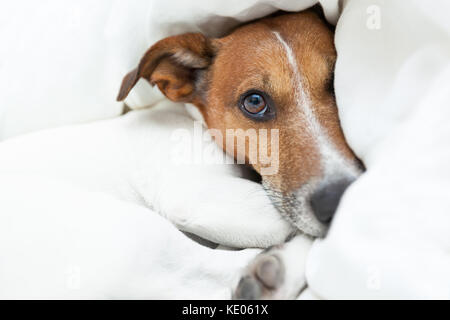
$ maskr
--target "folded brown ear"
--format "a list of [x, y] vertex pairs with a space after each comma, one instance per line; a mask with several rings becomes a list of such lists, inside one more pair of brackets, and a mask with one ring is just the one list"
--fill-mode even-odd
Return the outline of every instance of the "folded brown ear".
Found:
[[139, 72], [137, 68], [127, 74], [124, 78], [121, 85], [118, 96], [117, 97], [117, 101], [123, 101], [127, 96], [131, 90], [135, 85], [137, 82], [139, 77], [138, 76]]
[[193, 93], [195, 86], [195, 70], [206, 68], [210, 65], [214, 53], [210, 40], [200, 33], [189, 33], [166, 38], [158, 42], [147, 51], [141, 60], [137, 68], [128, 73], [124, 78], [116, 101], [123, 101], [140, 78], [145, 78], [152, 84], [157, 84], [160, 90], [170, 99], [176, 101], [182, 101], [188, 99]]

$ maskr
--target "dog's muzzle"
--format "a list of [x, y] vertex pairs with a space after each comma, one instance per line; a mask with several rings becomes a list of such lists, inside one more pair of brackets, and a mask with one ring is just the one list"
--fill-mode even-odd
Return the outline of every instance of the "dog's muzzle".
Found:
[[310, 204], [312, 209], [315, 216], [321, 223], [326, 224], [330, 223], [335, 212], [345, 191], [348, 187], [353, 181], [347, 180], [340, 180], [335, 182], [329, 183], [323, 186], [318, 188], [312, 195], [310, 199]]

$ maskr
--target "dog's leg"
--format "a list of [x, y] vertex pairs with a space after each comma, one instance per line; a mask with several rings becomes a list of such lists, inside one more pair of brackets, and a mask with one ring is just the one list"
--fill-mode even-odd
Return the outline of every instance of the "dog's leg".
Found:
[[103, 299], [107, 298], [124, 299], [136, 298], [143, 299], [198, 299], [229, 298], [233, 284], [237, 282], [240, 272], [259, 253], [260, 249], [249, 249], [237, 251], [215, 250], [201, 246], [184, 235], [168, 221], [154, 212], [141, 206], [118, 200], [106, 194], [86, 191], [59, 180], [36, 175], [2, 173], [0, 181], [0, 193], [2, 197], [0, 204], [0, 259], [1, 263], [0, 278], [0, 298], [7, 299]]
[[[149, 255], [145, 257], [150, 263], [138, 273], [134, 273], [133, 281], [127, 283], [127, 290], [120, 292], [127, 297], [142, 299], [187, 299], [230, 299], [233, 287], [235, 287], [241, 273], [249, 262], [253, 260], [261, 250], [257, 249], [246, 249], [237, 251], [205, 248], [185, 237], [177, 240], [164, 255], [160, 252], [160, 258], [153, 251], [149, 251]], [[114, 296], [119, 298], [122, 296]]]
[[312, 243], [312, 239], [303, 235], [298, 235], [290, 241], [282, 245], [269, 248], [258, 255], [247, 267], [243, 273], [237, 286], [233, 294], [233, 299], [295, 299], [306, 286], [305, 275], [305, 268], [306, 258]]
[[260, 184], [251, 181], [236, 177], [220, 175], [211, 175], [195, 181], [189, 188], [184, 187], [184, 191], [175, 191], [173, 184], [171, 192], [161, 192], [162, 196], [173, 194], [182, 195], [182, 199], [170, 197], [162, 200], [162, 209], [158, 210], [181, 230], [192, 233], [213, 242], [223, 245], [239, 248], [253, 247], [266, 248], [273, 245], [283, 243], [294, 231], [292, 226], [280, 216], [279, 212], [274, 208], [270, 200]]

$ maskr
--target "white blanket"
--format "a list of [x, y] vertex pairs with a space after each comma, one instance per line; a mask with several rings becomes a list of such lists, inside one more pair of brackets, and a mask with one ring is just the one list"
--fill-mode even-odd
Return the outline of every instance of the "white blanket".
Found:
[[346, 192], [327, 238], [317, 242], [310, 255], [307, 270], [308, 281], [313, 291], [320, 296], [326, 298], [450, 298], [450, 81], [450, 24], [446, 14], [450, 9], [449, 1], [355, 0], [347, 3], [337, 26], [336, 43], [339, 56], [336, 69], [336, 93], [343, 127], [349, 143], [366, 164], [368, 171]]
[[[202, 125], [195, 129], [193, 120], [182, 106], [168, 102], [162, 102], [152, 108], [130, 112], [123, 116], [106, 120], [45, 130], [9, 139], [0, 144], [0, 298], [230, 298], [230, 290], [240, 271], [259, 250], [253, 249], [234, 251], [210, 249], [194, 242], [179, 231], [185, 231], [216, 243], [241, 248], [266, 247], [284, 242], [292, 232], [292, 227], [278, 213], [260, 184], [241, 177], [243, 171], [230, 160], [228, 165], [216, 161], [224, 158], [224, 153], [212, 139], [204, 140]], [[191, 160], [201, 154], [205, 158], [202, 164]], [[198, 150], [189, 152], [194, 144]]]
[[[323, 298], [450, 298], [450, 168], [449, 86], [450, 82], [450, 24], [446, 14], [450, 8], [446, 0], [425, 1], [413, 0], [346, 0], [335, 32], [338, 57], [336, 72], [336, 92], [343, 128], [350, 145], [364, 161], [369, 171], [345, 193], [328, 238], [314, 245], [308, 261], [307, 276], [311, 294]], [[215, 36], [234, 25], [269, 13], [279, 8], [287, 10], [302, 10], [316, 1], [267, 1], [245, 0], [220, 2], [204, 1], [98, 1], [65, 2], [49, 1], [36, 3], [29, 1], [8, 2], [8, 9], [0, 13], [0, 36], [10, 45], [0, 48], [0, 139], [40, 128], [116, 116], [122, 107], [113, 100], [123, 74], [134, 66], [145, 49], [156, 40], [171, 34], [199, 30]], [[162, 98], [143, 81], [126, 101], [133, 107], [143, 107]], [[329, 21], [337, 18], [338, 0], [323, 1]]]

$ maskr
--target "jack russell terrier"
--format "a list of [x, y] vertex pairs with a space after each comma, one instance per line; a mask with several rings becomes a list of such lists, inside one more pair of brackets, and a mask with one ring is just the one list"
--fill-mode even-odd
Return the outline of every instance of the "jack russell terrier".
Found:
[[[207, 126], [218, 131], [225, 137], [230, 129], [235, 130], [236, 139], [231, 142], [218, 139], [217, 143], [231, 156], [245, 158], [262, 177], [262, 184], [273, 204], [284, 217], [304, 234], [314, 237], [323, 237], [345, 190], [362, 172], [361, 164], [347, 144], [341, 129], [333, 89], [333, 76], [336, 57], [332, 32], [322, 17], [312, 9], [304, 12], [274, 16], [242, 26], [221, 39], [210, 39], [201, 34], [191, 33], [166, 38], [153, 45], [145, 54], [137, 67], [125, 76], [117, 100], [123, 101], [140, 78], [146, 79], [172, 101], [194, 104], [202, 115]], [[238, 286], [235, 297], [241, 298], [280, 297], [275, 289], [282, 287], [286, 271], [286, 254], [275, 253], [283, 250], [278, 247], [265, 253], [250, 267]], [[267, 164], [250, 152], [252, 142], [260, 150], [262, 143], [269, 152], [279, 152], [278, 172], [265, 173]], [[269, 130], [277, 129], [278, 139], [276, 146], [256, 136], [243, 136], [248, 129]], [[248, 145], [238, 150], [235, 143], [239, 139], [247, 139]], [[296, 256], [295, 249], [289, 253]]]
[[[278, 171], [266, 172], [268, 164], [251, 153], [249, 148], [238, 150], [212, 140], [202, 145], [227, 151], [229, 160], [243, 156], [262, 177], [262, 184], [246, 179], [238, 165], [175, 164], [170, 160], [173, 130], [184, 128], [192, 133], [192, 120], [182, 106], [166, 101], [150, 109], [130, 112], [119, 118], [86, 124], [42, 131], [0, 143], [0, 191], [4, 197], [0, 204], [0, 234], [2, 269], [0, 276], [0, 298], [230, 298], [230, 287], [234, 287], [233, 298], [295, 298], [305, 286], [305, 260], [313, 238], [323, 235], [345, 189], [361, 172], [359, 162], [347, 145], [341, 130], [332, 89], [333, 68], [336, 55], [333, 43], [333, 34], [319, 15], [311, 11], [271, 17], [241, 26], [222, 39], [209, 39], [200, 34], [187, 34], [164, 39], [152, 46], [140, 62], [139, 67], [125, 77], [118, 99], [123, 100], [139, 79], [144, 78], [157, 85], [170, 100], [195, 104], [209, 128], [225, 133], [228, 128], [244, 134], [247, 129], [278, 129], [279, 149]], [[270, 249], [215, 250], [199, 245], [173, 227], [227, 247]], [[66, 287], [64, 279], [69, 261], [81, 275], [81, 286], [76, 291]], [[272, 141], [263, 147], [276, 151]], [[100, 195], [105, 193], [115, 196], [110, 199]], [[255, 143], [260, 147], [262, 140], [256, 139]]]

